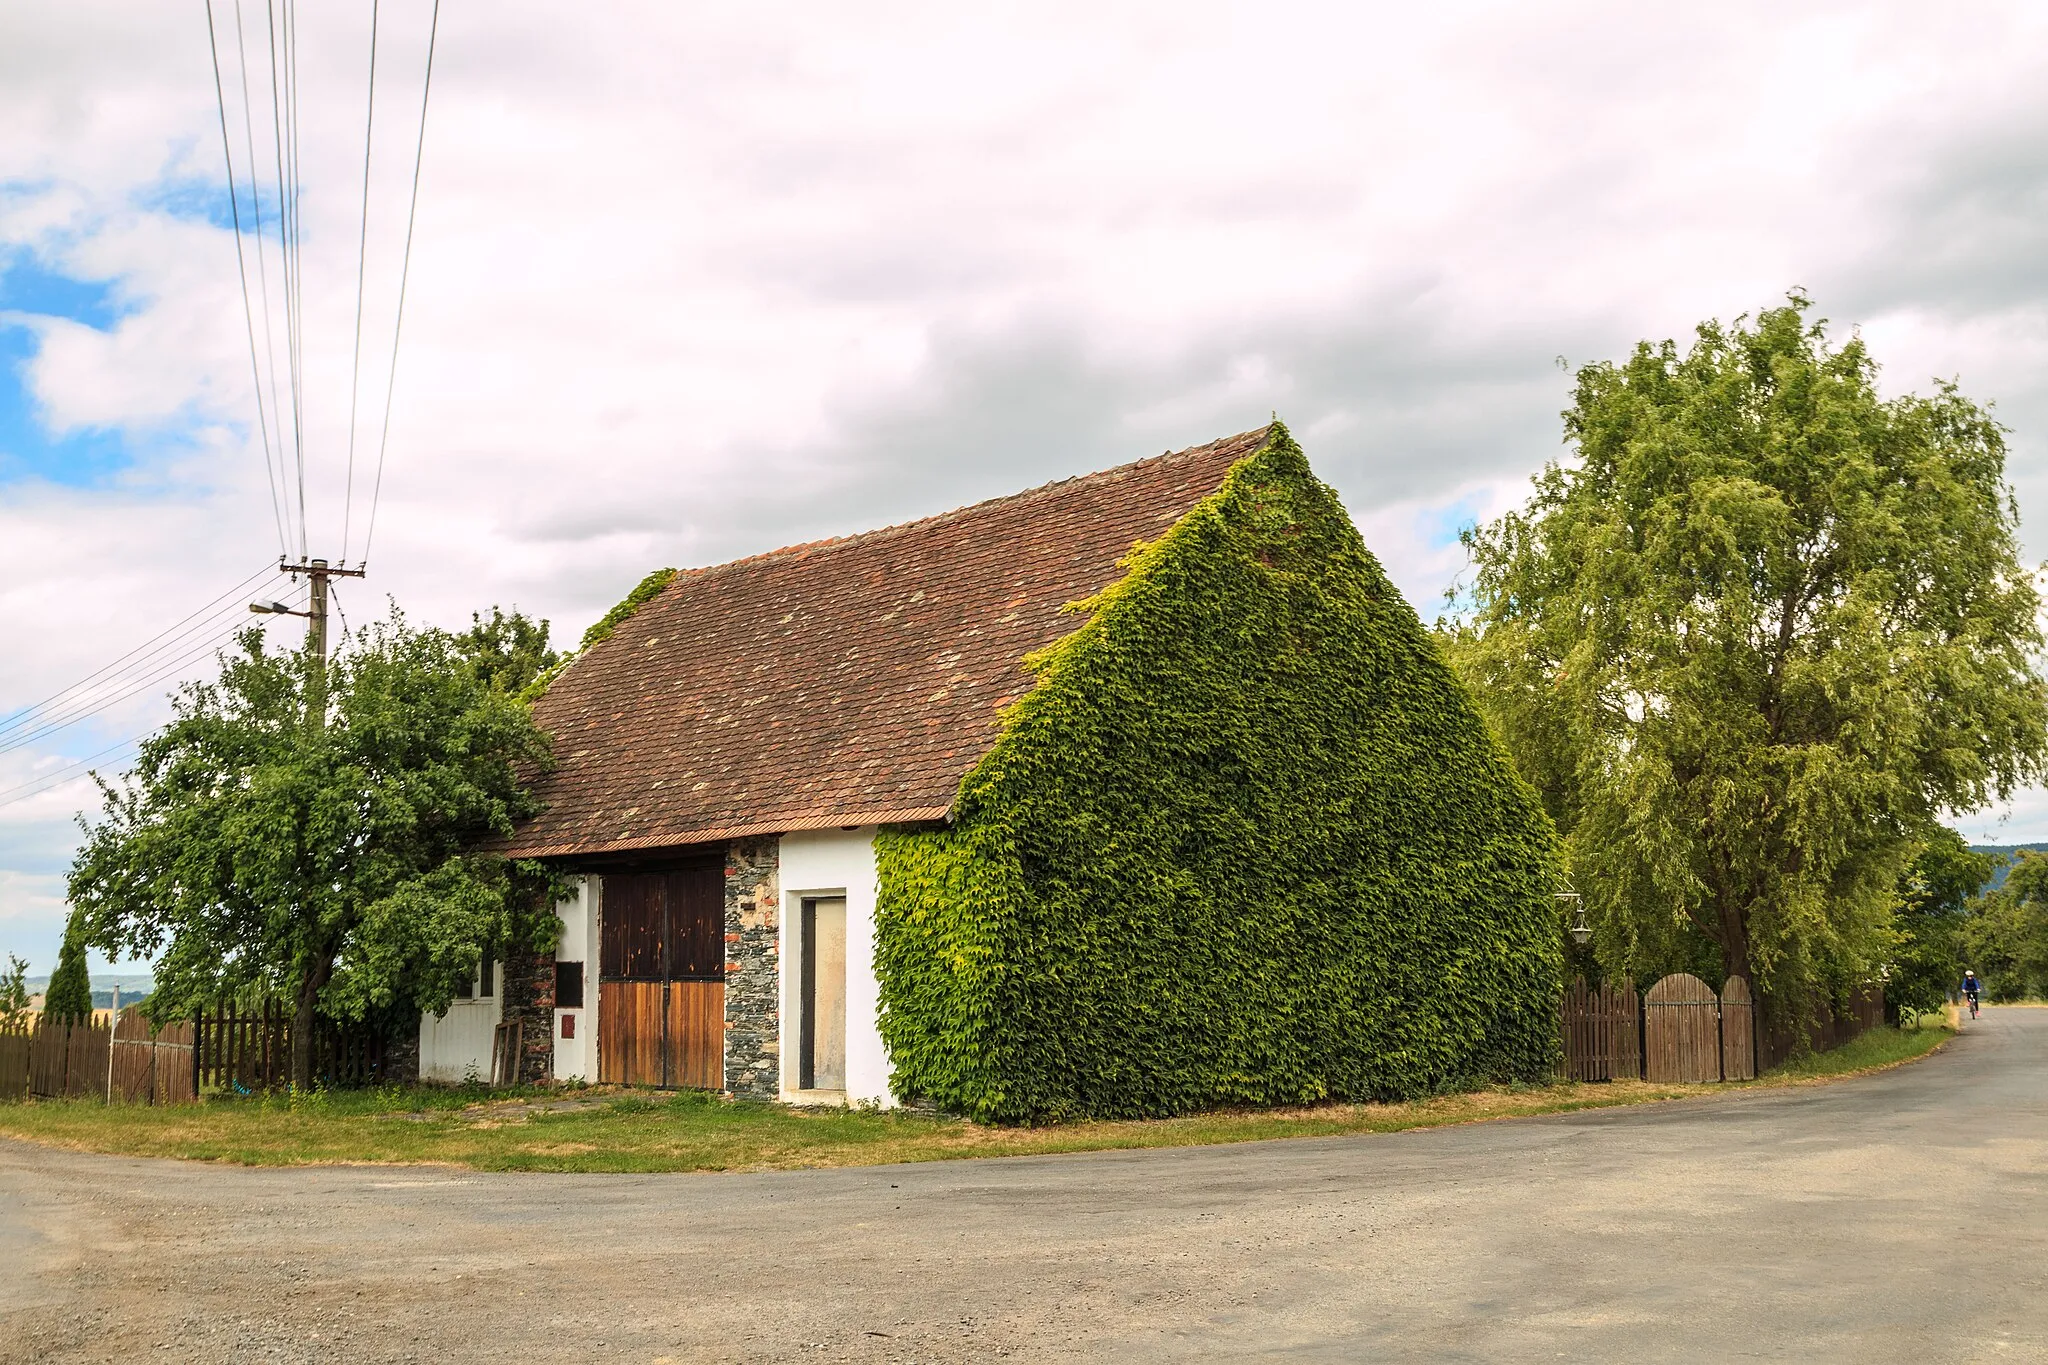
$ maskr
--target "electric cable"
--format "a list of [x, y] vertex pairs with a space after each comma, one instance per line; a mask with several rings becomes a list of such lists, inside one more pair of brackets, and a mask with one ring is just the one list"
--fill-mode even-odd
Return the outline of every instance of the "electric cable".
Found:
[[[287, 138], [283, 127], [287, 102], [284, 92], [290, 74], [281, 70], [281, 48], [276, 0], [266, 0], [273, 125], [273, 144], [279, 197], [278, 220], [282, 298], [285, 320], [288, 390], [291, 394], [294, 463], [303, 469], [303, 431], [296, 322], [293, 289], [295, 271], [291, 245], [291, 225], [294, 213], [294, 203], [286, 170]], [[298, 536], [301, 559], [306, 555], [306, 533], [302, 517]]]
[[230, 200], [238, 267], [238, 278], [244, 305], [245, 321], [266, 471], [281, 552], [288, 552], [276, 479], [273, 475], [269, 428], [265, 420], [261, 373], [258, 358], [239, 213], [239, 194], [236, 188], [212, 6], [212, 0], [206, 0], [205, 6]]
[[[276, 379], [278, 365], [272, 325], [273, 311], [267, 286], [267, 248], [261, 208], [260, 178], [253, 139], [254, 107], [249, 88], [244, 20], [241, 0], [234, 0], [237, 29], [237, 51], [244, 118], [245, 146], [250, 173], [261, 308], [264, 319], [263, 338], [270, 398], [270, 414], [279, 471], [283, 470], [285, 451], [281, 406], [278, 399]], [[280, 548], [288, 553], [287, 545]]]
[[129, 738], [118, 742], [92, 755], [41, 775], [17, 786], [0, 790], [0, 809], [77, 780], [78, 770], [88, 768], [120, 750], [139, 745], [139, 740]]
[[420, 120], [404, 250], [403, 255], [382, 425], [372, 499], [361, 566], [366, 568], [375, 528], [388, 440], [398, 354], [415, 224], [434, 57], [437, 38], [440, 0], [434, 0], [424, 78]]
[[362, 202], [359, 234], [358, 285], [355, 319], [351, 381], [351, 398], [345, 481], [343, 541], [340, 562], [346, 565], [351, 523], [354, 456], [355, 452], [366, 268], [366, 250], [374, 126], [374, 104], [379, 0], [373, 0], [370, 39]]
[[272, 565], [267, 565], [228, 589], [146, 641], [75, 683], [30, 706], [12, 713], [0, 721], [0, 738], [24, 723], [24, 718], [61, 700], [114, 669], [128, 663], [167, 637], [183, 631], [186, 626], [204, 616], [213, 615], [220, 604], [245, 592], [255, 583], [275, 570]]
[[227, 623], [241, 613], [230, 610], [219, 613], [208, 624], [212, 631], [196, 642], [186, 639], [175, 652], [149, 662], [142, 676], [131, 675], [110, 681], [108, 685], [121, 690], [89, 698], [80, 698], [69, 709], [46, 718], [0, 742], [0, 755], [24, 747], [100, 714], [152, 688], [175, 679], [196, 664], [212, 656], [243, 627]]
[[[12, 805], [75, 780], [79, 770], [88, 768], [124, 748], [139, 747], [142, 741], [138, 736], [117, 742], [87, 757], [70, 763], [11, 788], [0, 789], [0, 807]], [[297, 594], [301, 599], [305, 594]]]

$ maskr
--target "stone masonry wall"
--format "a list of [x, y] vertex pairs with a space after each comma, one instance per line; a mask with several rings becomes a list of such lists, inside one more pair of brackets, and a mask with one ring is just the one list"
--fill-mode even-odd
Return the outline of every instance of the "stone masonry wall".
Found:
[[512, 954], [501, 965], [501, 1018], [504, 1023], [522, 1022], [521, 1052], [516, 1079], [518, 1084], [549, 1085], [553, 1079], [554, 954]]
[[779, 990], [779, 840], [772, 835], [733, 841], [727, 845], [725, 860], [726, 977], [725, 986], [725, 1088], [738, 1098], [777, 1099], [780, 1087]]

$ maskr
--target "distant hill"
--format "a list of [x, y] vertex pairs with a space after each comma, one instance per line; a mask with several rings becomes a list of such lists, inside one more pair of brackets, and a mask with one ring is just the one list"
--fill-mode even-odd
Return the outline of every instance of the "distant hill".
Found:
[[[99, 973], [90, 975], [90, 983], [96, 1006], [103, 1008], [110, 1007], [113, 988], [118, 986], [124, 1004], [145, 998], [154, 988], [152, 974]], [[45, 975], [25, 978], [25, 986], [31, 995], [41, 994], [47, 988], [49, 977]]]
[[1992, 855], [1997, 860], [1992, 879], [1986, 885], [1985, 891], [1995, 890], [2003, 884], [2009, 872], [2014, 855], [2020, 851], [2048, 852], [2048, 843], [2029, 843], [2008, 845], [1971, 845], [1972, 851]]

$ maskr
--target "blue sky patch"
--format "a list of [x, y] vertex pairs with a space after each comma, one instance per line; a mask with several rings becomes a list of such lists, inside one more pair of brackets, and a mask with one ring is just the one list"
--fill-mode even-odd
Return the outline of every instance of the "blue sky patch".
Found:
[[105, 331], [131, 310], [116, 297], [117, 282], [74, 278], [48, 269], [27, 252], [0, 257], [0, 312], [12, 311], [63, 318]]
[[[39, 345], [35, 330], [16, 321], [0, 321], [0, 484], [29, 477], [72, 486], [97, 484], [133, 462], [123, 435], [117, 430], [89, 429], [55, 435], [45, 423], [24, 377]], [[2, 258], [5, 273], [0, 273], [0, 311], [64, 319], [100, 330], [109, 329], [130, 310], [118, 295], [117, 282], [79, 279], [51, 271], [25, 252]]]
[[1428, 548], [1435, 550], [1446, 549], [1458, 543], [1461, 533], [1477, 524], [1480, 510], [1480, 501], [1477, 495], [1470, 495], [1426, 513], [1425, 535]]
[[[182, 220], [205, 222], [216, 229], [232, 230], [234, 222], [225, 183], [198, 177], [182, 177], [160, 181], [134, 196], [136, 206]], [[253, 216], [258, 206], [251, 196], [249, 186], [239, 184], [243, 232], [253, 234], [256, 224]], [[275, 196], [265, 195], [261, 207], [268, 236], [275, 238]]]

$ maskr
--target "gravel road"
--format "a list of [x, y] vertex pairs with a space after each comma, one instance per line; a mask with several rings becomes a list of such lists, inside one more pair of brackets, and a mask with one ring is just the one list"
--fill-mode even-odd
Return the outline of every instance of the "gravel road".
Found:
[[750, 1176], [517, 1176], [392, 1167], [269, 1170], [86, 1156], [0, 1141], [0, 1361], [561, 1361], [1530, 1360], [2048, 1361], [2048, 1009], [1992, 1010], [1944, 1053], [1905, 1068], [1835, 1085], [1397, 1135]]

